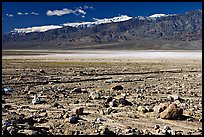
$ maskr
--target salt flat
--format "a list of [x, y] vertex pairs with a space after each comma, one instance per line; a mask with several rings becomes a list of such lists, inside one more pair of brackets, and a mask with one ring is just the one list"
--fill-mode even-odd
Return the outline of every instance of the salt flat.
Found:
[[[23, 59], [30, 58], [41, 58], [64, 59], [71, 59], [75, 58], [82, 59], [91, 59], [89, 58], [98, 59], [155, 59], [196, 59], [201, 60], [202, 58], [202, 51], [200, 50], [191, 51], [179, 50], [158, 50], [160, 51], [154, 50], [108, 50], [81, 50], [58, 50], [52, 51], [48, 50], [40, 51], [35, 50], [33, 51], [30, 50], [26, 51], [27, 50], [23, 51], [29, 53], [40, 53], [35, 55], [31, 54], [23, 55], [16, 55], [14, 53], [11, 57], [11, 55], [3, 55], [2, 58], [5, 59], [10, 59], [14, 58], [19, 59], [25, 58]], [[18, 50], [14, 50], [11, 52], [19, 52]], [[44, 54], [39, 54], [42, 53]]]

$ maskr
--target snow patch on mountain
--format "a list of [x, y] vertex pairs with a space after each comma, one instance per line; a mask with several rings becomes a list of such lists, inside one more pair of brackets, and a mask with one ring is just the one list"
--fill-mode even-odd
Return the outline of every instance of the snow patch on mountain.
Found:
[[175, 16], [177, 14], [152, 14], [154, 15], [150, 15], [150, 16], [146, 18], [149, 19], [153, 19], [154, 20], [158, 18], [162, 17]]
[[[111, 18], [107, 18], [101, 19], [93, 18], [94, 21], [92, 22], [80, 22], [66, 23], [58, 25], [39, 26], [37, 27], [20, 28], [15, 28], [14, 31], [11, 31], [13, 35], [13, 33], [23, 33], [40, 32], [44, 32], [53, 29], [57, 29], [65, 27], [65, 26], [76, 27], [84, 28], [96, 26], [96, 25], [109, 23], [116, 22], [120, 22], [129, 20], [133, 18], [126, 15], [122, 15], [120, 16]], [[153, 15], [146, 17], [142, 16], [134, 17], [140, 20], [156, 20], [158, 18], [162, 17], [173, 16], [177, 14], [153, 14]]]
[[15, 27], [14, 31], [11, 31], [15, 33], [17, 32], [18, 33], [24, 33], [39, 32], [44, 32], [49, 30], [54, 29], [62, 28], [64, 26], [53, 25], [49, 25], [47, 26], [43, 26], [35, 27], [21, 28], [20, 29], [16, 28]]
[[121, 16], [110, 18], [99, 19], [93, 18], [95, 21], [93, 22], [88, 22], [74, 23], [66, 23], [62, 24], [65, 26], [78, 27], [92, 27], [96, 25], [108, 23], [115, 22], [119, 22], [126, 21], [131, 19], [133, 18], [126, 15], [121, 15]]
[[169, 16], [165, 14], [154, 14], [148, 17], [152, 18], [156, 18]]

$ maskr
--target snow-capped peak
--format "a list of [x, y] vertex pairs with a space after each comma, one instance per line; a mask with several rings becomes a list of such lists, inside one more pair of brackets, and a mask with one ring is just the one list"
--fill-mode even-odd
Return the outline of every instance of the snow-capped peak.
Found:
[[53, 25], [49, 25], [47, 26], [43, 26], [35, 27], [21, 28], [20, 29], [16, 28], [15, 27], [14, 31], [11, 31], [15, 33], [17, 32], [18, 33], [24, 33], [39, 32], [44, 32], [49, 30], [54, 29], [62, 28], [64, 26]]
[[169, 16], [165, 14], [154, 14], [148, 17], [152, 18], [156, 18]]
[[151, 18], [158, 18], [162, 17], [173, 16], [177, 14], [154, 14], [148, 17]]
[[95, 21], [99, 23], [104, 23], [117, 22], [125, 21], [130, 19], [133, 18], [126, 15], [121, 15], [121, 16], [110, 18], [98, 19], [94, 18]]
[[91, 22], [87, 22], [75, 23], [65, 23], [62, 25], [66, 26], [79, 27], [90, 27], [100, 24], [102, 24], [114, 22], [119, 22], [126, 21], [131, 19], [133, 18], [126, 15], [121, 15], [121, 16], [110, 18], [99, 19], [93, 18], [95, 21]]
[[[107, 18], [101, 19], [93, 18], [94, 21], [90, 22], [80, 22], [66, 23], [58, 25], [39, 26], [35, 27], [21, 28], [15, 28], [14, 31], [11, 31], [13, 35], [13, 33], [23, 33], [40, 32], [44, 32], [53, 29], [57, 29], [62, 28], [66, 26], [77, 27], [83, 28], [92, 27], [101, 24], [116, 22], [120, 22], [125, 21], [132, 19], [133, 18], [126, 15], [121, 15], [116, 17], [111, 18]], [[156, 20], [158, 18], [162, 17], [173, 16], [177, 14], [154, 14], [147, 17], [142, 16], [134, 17], [137, 18], [140, 20]]]
[[162, 17], [173, 16], [178, 15], [176, 14], [152, 14], [154, 15], [146, 16], [138, 16], [134, 18], [137, 18], [139, 20], [155, 20]]
[[128, 20], [132, 18], [133, 17], [130, 17], [126, 15], [121, 15], [121, 16], [110, 18], [98, 19], [94, 18], [95, 21], [91, 22], [71, 23], [65, 23], [60, 25], [56, 25], [40, 26], [24, 28], [15, 28], [12, 32], [11, 30], [12, 34], [19, 33], [23, 33], [40, 32], [44, 32], [52, 29], [56, 29], [61, 28], [65, 26], [78, 27], [90, 27], [100, 24], [115, 22], [119, 22]]

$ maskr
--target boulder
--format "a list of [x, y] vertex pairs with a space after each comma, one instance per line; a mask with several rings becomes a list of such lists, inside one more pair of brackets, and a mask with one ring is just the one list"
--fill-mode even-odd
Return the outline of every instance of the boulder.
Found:
[[183, 111], [184, 110], [180, 108], [175, 104], [170, 104], [165, 110], [160, 113], [160, 118], [165, 119], [178, 119], [181, 115], [182, 117]]
[[160, 113], [166, 109], [169, 105], [169, 103], [161, 103], [157, 106], [156, 106], [153, 108], [155, 112]]

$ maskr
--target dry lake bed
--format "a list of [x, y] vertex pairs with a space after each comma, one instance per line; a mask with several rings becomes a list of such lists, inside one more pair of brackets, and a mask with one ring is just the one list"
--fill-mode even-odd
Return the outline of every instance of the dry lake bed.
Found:
[[29, 50], [25, 51], [21, 50], [3, 50], [2, 55], [2, 134], [23, 135], [21, 134], [32, 135], [99, 135], [103, 134], [108, 135], [166, 135], [170, 134], [175, 135], [202, 135], [202, 51], [144, 51], [122, 50], [118, 51], [114, 50], [107, 51], [69, 50], [51, 50], [33, 51]]

